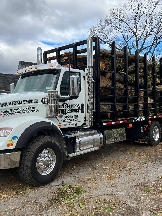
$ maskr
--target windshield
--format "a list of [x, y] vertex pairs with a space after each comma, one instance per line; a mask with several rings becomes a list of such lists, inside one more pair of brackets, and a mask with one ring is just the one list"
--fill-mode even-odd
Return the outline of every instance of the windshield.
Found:
[[23, 74], [19, 80], [14, 91], [14, 93], [34, 92], [46, 92], [51, 89], [56, 90], [57, 83], [59, 74], [59, 70], [51, 70], [51, 68], [49, 72], [49, 70], [43, 70], [35, 72], [31, 71], [30, 73]]

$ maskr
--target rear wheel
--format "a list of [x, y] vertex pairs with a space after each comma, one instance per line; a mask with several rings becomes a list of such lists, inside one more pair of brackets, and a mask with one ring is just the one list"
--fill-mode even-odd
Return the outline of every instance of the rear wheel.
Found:
[[161, 137], [161, 128], [159, 122], [153, 122], [152, 124], [148, 126], [148, 144], [154, 146], [158, 145], [160, 143]]
[[28, 184], [34, 186], [38, 186], [47, 184], [53, 181], [57, 175], [61, 167], [63, 161], [63, 157], [61, 149], [56, 143], [53, 138], [52, 138], [48, 136], [42, 137], [44, 136], [39, 136], [41, 137], [34, 138], [23, 151], [21, 157], [19, 169], [19, 176]]

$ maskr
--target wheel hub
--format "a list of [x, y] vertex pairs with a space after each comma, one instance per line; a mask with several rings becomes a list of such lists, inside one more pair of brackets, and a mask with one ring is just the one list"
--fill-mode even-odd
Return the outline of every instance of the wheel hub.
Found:
[[46, 149], [44, 149], [38, 156], [36, 163], [37, 171], [42, 175], [46, 175], [50, 174], [53, 170], [55, 166], [56, 162], [56, 157], [55, 153], [52, 149], [48, 148]]
[[159, 129], [156, 125], [153, 129], [153, 137], [155, 141], [158, 141], [159, 137]]

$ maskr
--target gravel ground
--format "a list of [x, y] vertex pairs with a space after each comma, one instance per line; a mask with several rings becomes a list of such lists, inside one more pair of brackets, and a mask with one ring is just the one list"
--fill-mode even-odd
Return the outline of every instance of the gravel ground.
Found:
[[93, 215], [98, 216], [110, 215], [115, 216], [162, 216], [162, 143], [155, 147], [151, 147], [146, 145], [134, 143], [135, 144], [123, 142], [106, 146], [98, 151], [86, 154], [72, 159], [63, 164], [63, 166], [56, 180], [50, 184], [39, 188], [33, 188], [21, 182], [17, 174], [16, 169], [8, 170], [0, 170], [0, 216], [12, 215], [13, 216], [39, 216], [37, 215], [43, 216], [47, 215], [50, 216], [61, 215], [70, 216], [74, 215], [91, 216]]

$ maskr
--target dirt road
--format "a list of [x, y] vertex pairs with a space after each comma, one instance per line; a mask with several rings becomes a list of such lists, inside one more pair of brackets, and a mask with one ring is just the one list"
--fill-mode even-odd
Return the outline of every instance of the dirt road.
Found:
[[36, 216], [40, 215], [45, 216], [70, 215], [79, 215], [90, 216], [94, 215], [99, 216], [107, 215], [118, 216], [162, 216], [162, 143], [155, 147], [140, 144], [122, 143], [118, 143], [104, 147], [98, 151], [77, 157], [64, 163], [60, 173], [56, 180], [50, 184], [39, 188], [32, 188], [22, 183], [17, 175], [16, 169], [8, 170], [0, 170], [0, 216], [12, 215], [13, 216]]

